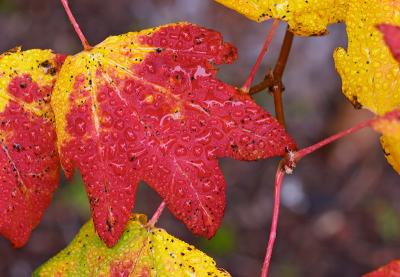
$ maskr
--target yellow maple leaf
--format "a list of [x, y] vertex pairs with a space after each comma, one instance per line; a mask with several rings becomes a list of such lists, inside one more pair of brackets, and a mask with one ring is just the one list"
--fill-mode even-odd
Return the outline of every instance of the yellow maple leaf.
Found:
[[231, 276], [226, 271], [217, 268], [214, 260], [192, 246], [170, 235], [162, 229], [146, 226], [147, 220], [146, 215], [134, 214], [129, 221], [124, 233], [118, 243], [112, 248], [107, 247], [96, 234], [92, 221], [85, 224], [70, 245], [35, 271], [33, 276], [104, 276], [227, 276]]
[[215, 0], [215, 1], [235, 10], [253, 20], [260, 22], [272, 18], [279, 19], [288, 22], [291, 31], [297, 35], [321, 35], [327, 33], [327, 25], [345, 20], [345, 18], [348, 1], [342, 0]]
[[[391, 0], [375, 0], [371, 1], [354, 1], [350, 2], [346, 23], [348, 38], [348, 44], [347, 51], [342, 48], [336, 49], [334, 55], [336, 67], [342, 79], [342, 86], [343, 92], [356, 108], [366, 108], [377, 114], [381, 115], [392, 110], [400, 105], [400, 101], [399, 64], [392, 56], [389, 49], [385, 44], [383, 37], [376, 27], [377, 24], [386, 23], [400, 25], [400, 2]], [[381, 138], [385, 154], [390, 164], [394, 167], [396, 171], [400, 172], [400, 136], [395, 133], [386, 132]]]

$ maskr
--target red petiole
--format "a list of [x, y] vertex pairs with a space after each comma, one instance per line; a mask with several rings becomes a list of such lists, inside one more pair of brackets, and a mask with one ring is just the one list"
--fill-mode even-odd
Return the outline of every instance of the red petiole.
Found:
[[244, 92], [248, 93], [250, 89], [252, 83], [258, 70], [264, 56], [267, 51], [270, 44], [272, 40], [274, 34], [278, 26], [279, 22], [279, 20], [274, 20], [272, 25], [269, 31], [269, 33], [266, 39], [262, 49], [245, 83], [241, 89]]
[[154, 213], [152, 217], [149, 221], [147, 225], [152, 227], [156, 226], [155, 225], [158, 221], [162, 213], [165, 208], [166, 204], [165, 201], [162, 201], [162, 202], [157, 209], [155, 213]]
[[89, 44], [86, 38], [81, 30], [79, 26], [69, 7], [68, 0], [61, 0], [62, 6], [63, 4], [64, 9], [68, 16], [70, 21], [82, 44], [84, 48], [84, 50], [89, 50], [92, 48]]
[[276, 173], [275, 182], [275, 186], [274, 203], [272, 221], [266, 253], [263, 264], [261, 276], [264, 277], [268, 276], [268, 272], [275, 240], [280, 206], [280, 192], [281, 186], [285, 172], [290, 174], [298, 162], [299, 161], [306, 156], [327, 145], [335, 141], [360, 130], [366, 127], [373, 127], [378, 122], [382, 120], [393, 120], [400, 121], [400, 109], [386, 114], [360, 123], [348, 129], [331, 136], [315, 144], [297, 151], [295, 152], [289, 152], [284, 159], [280, 162]]

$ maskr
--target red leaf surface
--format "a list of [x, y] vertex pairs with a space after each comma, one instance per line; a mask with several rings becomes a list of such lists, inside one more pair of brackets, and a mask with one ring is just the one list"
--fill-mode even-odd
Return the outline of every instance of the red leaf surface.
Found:
[[378, 26], [378, 29], [383, 33], [385, 42], [389, 47], [395, 59], [400, 62], [400, 27], [387, 24], [382, 24]]
[[395, 59], [399, 62], [400, 62], [400, 27], [387, 24], [382, 24], [378, 26], [378, 29], [383, 33], [383, 37], [386, 43], [389, 47]]
[[139, 180], [145, 180], [166, 202], [168, 207], [177, 218], [183, 221], [192, 232], [209, 238], [213, 236], [221, 223], [225, 206], [225, 182], [216, 158], [227, 157], [243, 160], [251, 160], [284, 155], [286, 150], [295, 148], [295, 144], [278, 122], [260, 107], [247, 95], [239, 93], [237, 89], [216, 79], [216, 64], [229, 63], [236, 59], [236, 49], [228, 43], [223, 43], [220, 33], [187, 23], [179, 23], [109, 38], [92, 49], [67, 59], [60, 74], [52, 101], [56, 116], [62, 164], [68, 176], [72, 175], [75, 165], [82, 174], [90, 202], [95, 226], [101, 238], [110, 246], [114, 245], [121, 234], [133, 208], [136, 188]]
[[21, 247], [26, 243], [32, 230], [39, 222], [44, 211], [50, 203], [52, 195], [59, 181], [60, 165], [56, 147], [56, 135], [53, 114], [50, 107], [50, 98], [57, 73], [64, 58], [54, 54], [48, 50], [31, 50], [22, 52], [17, 48], [0, 56], [0, 234], [9, 239], [15, 247]]
[[372, 272], [365, 275], [363, 276], [366, 277], [400, 277], [400, 260], [394, 260], [388, 264]]

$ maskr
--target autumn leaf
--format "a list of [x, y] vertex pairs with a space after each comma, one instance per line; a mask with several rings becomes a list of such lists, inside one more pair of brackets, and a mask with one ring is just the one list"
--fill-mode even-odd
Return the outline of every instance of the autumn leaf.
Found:
[[394, 1], [387, 0], [383, 1], [374, 0], [365, 2], [361, 1], [356, 1], [349, 3], [349, 15], [346, 21], [346, 25], [349, 43], [347, 49], [339, 48], [335, 50], [334, 57], [337, 69], [342, 78], [343, 87], [343, 91], [356, 108], [365, 107], [378, 114], [383, 114], [399, 106], [400, 102], [398, 95], [399, 89], [399, 85], [397, 81], [399, 72], [399, 65], [391, 54], [383, 39], [382, 35], [375, 26], [383, 22], [389, 22], [400, 24], [400, 5], [395, 6]]
[[[383, 146], [385, 155], [390, 164], [392, 164], [395, 169], [400, 173], [400, 130], [398, 121], [392, 120], [383, 124], [379, 128], [383, 129], [384, 136], [381, 137], [381, 141]], [[386, 24], [382, 24], [377, 27], [382, 33], [387, 44], [394, 58], [399, 62], [400, 40], [400, 28]], [[392, 81], [393, 91], [386, 90], [385, 93], [389, 96], [393, 98], [387, 101], [388, 103], [383, 103], [383, 108], [390, 107], [391, 102], [396, 103], [400, 105], [398, 98], [399, 96], [400, 89], [397, 83], [399, 70], [397, 64], [397, 69], [393, 65], [393, 71], [396, 76], [393, 76], [392, 80], [389, 79], [388, 82]]]
[[400, 275], [400, 260], [395, 260], [373, 272], [363, 275], [365, 277], [399, 277]]
[[60, 165], [56, 147], [56, 136], [54, 122], [54, 116], [50, 106], [50, 98], [56, 77], [65, 57], [54, 54], [49, 50], [34, 50], [22, 51], [18, 47], [0, 55], [0, 187], [0, 233], [12, 242], [15, 247], [21, 247], [26, 243], [32, 230], [36, 227], [51, 200], [52, 194], [58, 184]]
[[398, 26], [394, 26], [387, 24], [381, 24], [377, 26], [378, 28], [382, 33], [384, 37], [384, 39], [389, 48], [392, 53], [393, 57], [399, 62], [400, 62], [400, 27]]
[[225, 182], [216, 158], [227, 156], [243, 160], [252, 160], [285, 154], [286, 149], [295, 149], [293, 141], [277, 121], [253, 102], [249, 96], [215, 78], [217, 71], [214, 64], [231, 63], [236, 57], [236, 49], [223, 41], [219, 33], [187, 23], [178, 23], [108, 38], [97, 46], [66, 59], [56, 84], [52, 104], [56, 117], [58, 140], [62, 164], [67, 176], [71, 176], [75, 166], [81, 172], [87, 191], [97, 232], [109, 247], [114, 245], [121, 234], [133, 207], [138, 180], [143, 180], [158, 192], [174, 215], [181, 220], [195, 233], [209, 238], [214, 235], [220, 224], [225, 208]]
[[42, 277], [51, 276], [134, 276], [231, 276], [226, 271], [217, 268], [214, 260], [192, 246], [170, 235], [162, 229], [146, 226], [146, 219], [144, 215], [136, 214], [131, 217], [119, 242], [112, 248], [108, 248], [96, 235], [92, 221], [85, 224], [70, 245], [37, 269], [33, 275]]
[[[376, 27], [376, 25], [384, 22], [389, 23], [400, 24], [400, 5], [395, 1], [386, 0], [382, 1], [375, 0], [366, 2], [361, 1], [356, 3], [351, 2], [349, 9], [349, 15], [346, 21], [347, 29], [349, 40], [347, 51], [341, 48], [336, 50], [334, 56], [337, 69], [342, 78], [343, 91], [356, 108], [366, 108], [377, 114], [381, 115], [392, 110], [400, 105], [399, 64], [393, 57], [385, 43], [382, 35]], [[384, 149], [385, 155], [390, 164], [400, 173], [400, 134], [390, 136], [385, 135], [380, 138]]]
[[255, 21], [260, 22], [271, 18], [278, 19], [288, 22], [290, 30], [295, 34], [307, 36], [312, 35], [321, 35], [327, 33], [327, 26], [332, 23], [342, 22], [345, 19], [348, 1], [342, 0], [306, 0], [289, 0], [285, 1], [279, 0], [214, 0], [242, 14]]

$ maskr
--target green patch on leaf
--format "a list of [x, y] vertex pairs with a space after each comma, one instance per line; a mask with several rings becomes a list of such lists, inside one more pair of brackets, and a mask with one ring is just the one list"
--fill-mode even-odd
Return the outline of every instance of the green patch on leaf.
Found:
[[214, 260], [192, 246], [170, 235], [162, 229], [146, 226], [147, 220], [146, 215], [135, 214], [132, 215], [120, 240], [114, 247], [108, 248], [96, 234], [92, 220], [85, 224], [70, 245], [35, 271], [33, 276], [156, 276], [231, 276], [226, 271], [217, 268]]

